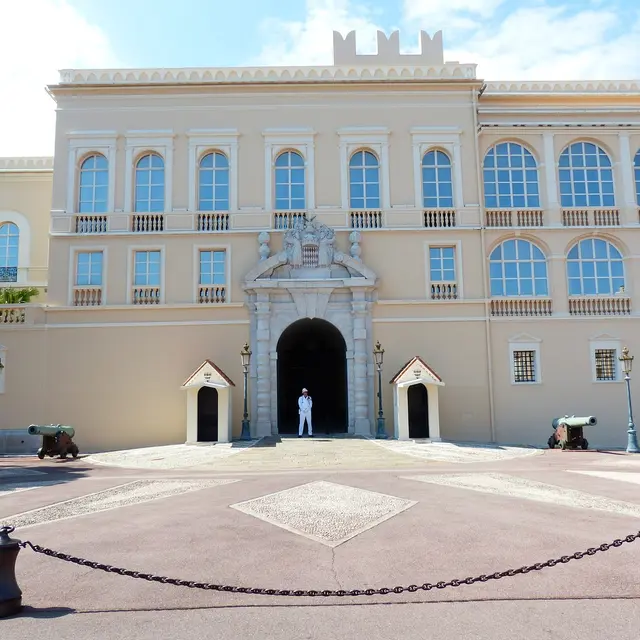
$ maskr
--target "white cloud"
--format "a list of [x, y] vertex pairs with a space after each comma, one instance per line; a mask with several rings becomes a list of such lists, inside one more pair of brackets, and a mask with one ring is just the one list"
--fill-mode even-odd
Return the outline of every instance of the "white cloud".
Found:
[[477, 19], [490, 18], [495, 12], [507, 0], [404, 0], [404, 15], [406, 22], [419, 21], [425, 25], [424, 29], [431, 33], [442, 29], [455, 28], [468, 29], [477, 26]]
[[98, 26], [90, 24], [64, 0], [13, 0], [2, 3], [2, 36], [0, 40], [0, 58], [3, 62], [0, 67], [0, 156], [25, 155], [52, 155], [54, 148], [55, 102], [46, 92], [45, 85], [58, 82], [58, 70], [63, 68], [119, 66], [106, 37]]
[[350, 30], [356, 30], [357, 47], [360, 52], [367, 53], [376, 51], [376, 31], [383, 28], [376, 25], [373, 11], [362, 4], [357, 4], [348, 0], [306, 0], [306, 15], [304, 21], [286, 21], [278, 19], [269, 20], [263, 24], [264, 44], [261, 52], [256, 59], [249, 62], [250, 65], [281, 66], [328, 65], [333, 64], [333, 30], [340, 31], [344, 37]]

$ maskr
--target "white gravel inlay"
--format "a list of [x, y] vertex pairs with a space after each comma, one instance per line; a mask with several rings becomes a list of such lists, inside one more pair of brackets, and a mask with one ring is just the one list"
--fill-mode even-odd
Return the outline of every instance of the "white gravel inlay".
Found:
[[118, 508], [129, 506], [185, 493], [214, 487], [239, 481], [234, 479], [213, 479], [211, 480], [139, 480], [108, 489], [11, 516], [2, 517], [0, 524], [8, 524], [20, 528], [72, 518]]
[[4, 467], [0, 469], [0, 479], [4, 477], [25, 476], [42, 475], [46, 475], [45, 472], [19, 467]]
[[635, 472], [595, 471], [573, 470], [566, 470], [572, 473], [580, 474], [612, 480], [640, 484], [640, 473]]
[[8, 495], [12, 495], [21, 492], [47, 486], [51, 486], [59, 484], [63, 481], [54, 481], [38, 480], [36, 481], [14, 483], [3, 485], [0, 489], [0, 498]]
[[417, 502], [370, 491], [324, 481], [316, 481], [289, 489], [232, 505], [233, 508], [291, 532], [308, 538], [331, 547], [335, 547], [413, 506]]
[[640, 518], [640, 505], [585, 493], [575, 490], [568, 489], [531, 480], [497, 473], [485, 473], [487, 474], [441, 475], [431, 475], [404, 477], [406, 479], [435, 484], [485, 493], [535, 501], [566, 507], [595, 510]]
[[259, 440], [243, 442], [219, 443], [208, 445], [170, 445], [92, 454], [82, 460], [89, 463], [130, 468], [149, 469], [175, 469], [208, 464], [238, 454], [255, 445]]
[[535, 448], [469, 443], [431, 442], [387, 440], [381, 440], [371, 439], [374, 443], [398, 453], [429, 460], [458, 463], [469, 463], [491, 461], [497, 461], [541, 454], [542, 450]]

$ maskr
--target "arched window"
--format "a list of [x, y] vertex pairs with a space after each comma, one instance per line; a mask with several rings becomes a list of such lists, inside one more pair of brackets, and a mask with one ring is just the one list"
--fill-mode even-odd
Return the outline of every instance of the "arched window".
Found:
[[545, 254], [535, 245], [529, 241], [520, 239], [510, 239], [503, 242], [494, 249], [490, 256], [490, 287], [492, 296], [548, 296], [547, 266]]
[[93, 154], [86, 158], [82, 163], [80, 169], [79, 192], [78, 213], [106, 213], [108, 205], [108, 183], [109, 179], [108, 170], [108, 161], [102, 154]]
[[199, 169], [198, 211], [229, 211], [229, 162], [227, 156], [218, 151], [207, 154], [201, 159]]
[[504, 142], [496, 145], [487, 151], [483, 165], [483, 177], [485, 200], [485, 208], [540, 208], [540, 201], [537, 164], [531, 152], [521, 145], [513, 142]]
[[636, 201], [640, 207], [640, 149], [636, 154], [634, 160], [634, 175], [635, 179]]
[[0, 223], [0, 282], [17, 282], [18, 259], [19, 243], [19, 228], [13, 223]]
[[559, 179], [561, 206], [566, 207], [606, 207], [615, 205], [613, 176], [611, 160], [603, 149], [591, 142], [576, 142], [567, 147], [561, 154], [559, 160]]
[[568, 292], [570, 296], [611, 295], [616, 293], [625, 285], [623, 260], [620, 252], [615, 246], [606, 240], [595, 238], [586, 238], [574, 245], [568, 253], [567, 260]]
[[306, 209], [305, 181], [305, 165], [303, 157], [297, 151], [287, 151], [280, 154], [277, 158], [275, 164], [275, 208], [279, 210], [302, 210]]
[[139, 159], [136, 165], [135, 188], [135, 212], [164, 212], [165, 181], [164, 160], [157, 154], [151, 153], [143, 156]]
[[380, 209], [380, 185], [379, 162], [375, 154], [367, 150], [361, 150], [354, 153], [351, 158], [349, 164], [349, 183], [350, 209]]
[[439, 150], [433, 150], [426, 153], [422, 160], [422, 169], [423, 203], [424, 208], [453, 208], [453, 192], [451, 160], [447, 154]]

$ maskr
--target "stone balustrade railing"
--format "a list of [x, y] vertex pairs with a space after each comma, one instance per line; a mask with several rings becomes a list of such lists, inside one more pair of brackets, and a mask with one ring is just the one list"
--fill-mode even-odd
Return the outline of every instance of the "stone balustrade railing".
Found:
[[581, 297], [569, 298], [569, 313], [573, 316], [616, 316], [631, 315], [631, 299], [626, 296], [618, 296], [594, 297]]
[[553, 312], [552, 309], [552, 300], [548, 298], [500, 298], [492, 299], [490, 303], [490, 310], [491, 316], [503, 317], [516, 316], [532, 317], [537, 316], [551, 316]]

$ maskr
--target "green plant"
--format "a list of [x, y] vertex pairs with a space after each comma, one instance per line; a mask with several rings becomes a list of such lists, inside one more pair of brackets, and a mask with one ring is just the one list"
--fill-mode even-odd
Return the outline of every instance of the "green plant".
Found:
[[25, 304], [30, 302], [32, 298], [37, 296], [39, 293], [39, 289], [32, 287], [25, 288], [0, 288], [0, 304]]

